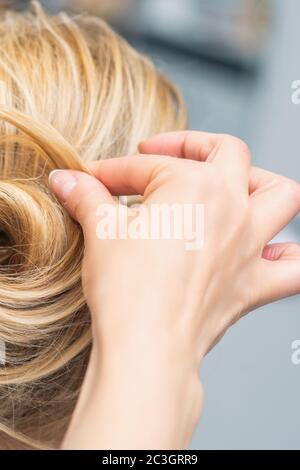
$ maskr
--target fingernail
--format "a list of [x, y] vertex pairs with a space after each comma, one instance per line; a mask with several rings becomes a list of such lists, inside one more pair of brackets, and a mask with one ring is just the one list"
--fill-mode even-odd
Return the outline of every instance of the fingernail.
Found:
[[50, 172], [49, 177], [49, 183], [54, 192], [64, 201], [67, 199], [70, 193], [77, 184], [77, 178], [71, 173], [67, 170], [62, 170], [58, 169]]

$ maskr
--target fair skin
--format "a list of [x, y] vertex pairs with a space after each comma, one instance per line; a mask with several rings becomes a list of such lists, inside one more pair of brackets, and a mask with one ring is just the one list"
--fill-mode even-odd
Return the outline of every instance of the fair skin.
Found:
[[[85, 239], [85, 253], [82, 271], [84, 293], [91, 312], [93, 336], [93, 346], [89, 366], [72, 420], [62, 445], [62, 449], [182, 449], [188, 446], [202, 409], [203, 391], [198, 372], [203, 358], [232, 324], [250, 311], [262, 305], [300, 292], [300, 247], [294, 243], [268, 245], [269, 241], [300, 211], [300, 187], [296, 182], [251, 166], [249, 150], [243, 142], [230, 136], [187, 131], [158, 135], [140, 145], [141, 155], [90, 163], [90, 168], [94, 176], [69, 170], [55, 172], [51, 178], [52, 189], [71, 215], [82, 227]], [[96, 208], [102, 203], [117, 204], [112, 195], [141, 194], [145, 205], [170, 202], [203, 204], [205, 209], [204, 247], [197, 251], [186, 251], [183, 240], [99, 240], [96, 236]]]

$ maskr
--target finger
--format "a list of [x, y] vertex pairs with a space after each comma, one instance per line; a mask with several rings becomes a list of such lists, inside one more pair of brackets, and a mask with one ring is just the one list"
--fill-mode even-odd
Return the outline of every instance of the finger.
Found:
[[147, 153], [173, 156], [200, 161], [213, 162], [221, 168], [227, 179], [234, 189], [238, 189], [241, 186], [248, 191], [248, 179], [250, 164], [250, 152], [246, 144], [240, 139], [229, 135], [208, 133], [195, 131], [181, 131], [159, 134], [139, 144], [139, 151], [146, 154]]
[[87, 165], [95, 177], [105, 185], [112, 194], [117, 195], [133, 195], [138, 194], [143, 195], [150, 182], [154, 177], [155, 172], [158, 172], [161, 167], [167, 163], [168, 157], [152, 156], [146, 156], [142, 158], [139, 156], [128, 156], [88, 163]]
[[249, 193], [251, 194], [255, 193], [257, 194], [266, 192], [274, 183], [274, 180], [278, 180], [284, 178], [280, 175], [254, 166], [252, 166], [249, 173]]
[[139, 151], [144, 154], [148, 154], [165, 155], [201, 161], [206, 161], [208, 157], [220, 142], [221, 140], [220, 136], [216, 134], [194, 131], [179, 131], [177, 132], [172, 132], [159, 134], [149, 138], [139, 144]]
[[101, 203], [111, 203], [116, 204], [112, 196], [104, 185], [92, 176], [82, 172], [70, 170], [53, 170], [49, 176], [49, 183], [51, 188], [59, 200], [74, 219], [80, 223], [86, 236], [91, 232], [91, 225], [96, 224], [96, 215], [97, 209]]
[[[231, 135], [201, 132], [199, 131], [188, 131], [183, 131], [164, 133], [153, 136], [139, 144], [139, 152], [146, 154], [150, 154], [165, 155], [201, 161], [223, 161], [222, 152], [227, 159], [234, 157], [236, 162], [238, 151], [242, 151], [245, 153], [244, 158], [246, 157], [246, 163], [249, 156], [248, 148], [246, 144], [240, 139]], [[243, 159], [239, 159], [238, 163], [243, 163]]]
[[284, 177], [256, 168], [251, 168], [250, 173], [250, 204], [253, 212], [254, 224], [257, 229], [258, 236], [264, 245], [266, 244], [290, 222], [300, 211], [300, 185], [296, 182], [288, 178]]
[[294, 259], [295, 256], [300, 256], [300, 246], [292, 242], [286, 242], [284, 243], [273, 243], [266, 245], [262, 253], [262, 257], [270, 261], [276, 261], [284, 259]]
[[295, 295], [300, 293], [300, 245], [293, 243], [284, 243], [280, 244], [267, 245], [263, 253], [262, 265], [260, 268], [260, 288], [262, 293], [260, 301], [260, 305], [268, 303], [290, 296]]

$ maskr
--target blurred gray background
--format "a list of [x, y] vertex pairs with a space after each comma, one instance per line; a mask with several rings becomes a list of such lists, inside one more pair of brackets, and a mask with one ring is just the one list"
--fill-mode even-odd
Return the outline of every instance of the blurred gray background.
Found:
[[[235, 134], [246, 140], [251, 148], [255, 165], [289, 176], [300, 181], [299, 141], [300, 137], [300, 106], [292, 103], [292, 82], [300, 78], [300, 55], [297, 47], [300, 42], [300, 0], [72, 0], [44, 0], [44, 4], [53, 11], [62, 7], [93, 12], [105, 17], [139, 49], [148, 53], [160, 68], [176, 82], [185, 96], [190, 118], [189, 127], [194, 129]], [[300, 297], [279, 302], [260, 309], [241, 321], [229, 331], [221, 342], [206, 358], [201, 373], [206, 395], [203, 415], [192, 443], [192, 449], [300, 449], [300, 366], [292, 363], [292, 342], [300, 338]], [[300, 224], [298, 219], [276, 238], [280, 241], [300, 241]]]

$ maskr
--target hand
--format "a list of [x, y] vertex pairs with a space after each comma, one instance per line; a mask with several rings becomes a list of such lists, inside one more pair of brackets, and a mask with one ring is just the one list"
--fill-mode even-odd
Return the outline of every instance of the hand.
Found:
[[[85, 256], [83, 266], [83, 287], [93, 320], [94, 343], [91, 363], [75, 415], [71, 435], [74, 443], [74, 424], [85, 415], [85, 423], [92, 423], [95, 410], [106, 419], [106, 443], [110, 449], [113, 432], [124, 447], [133, 445], [139, 420], [134, 421], [131, 432], [116, 424], [111, 411], [107, 414], [99, 404], [99, 396], [95, 391], [106, 385], [107, 396], [114, 390], [114, 403], [120, 405], [118, 412], [125, 423], [124, 410], [128, 404], [131, 412], [137, 407], [143, 423], [146, 414], [152, 429], [141, 438], [142, 446], [184, 447], [188, 442], [201, 408], [202, 392], [196, 379], [198, 366], [202, 358], [228, 328], [244, 314], [257, 306], [300, 291], [300, 251], [297, 245], [265, 246], [298, 212], [300, 205], [300, 192], [298, 184], [285, 178], [250, 167], [250, 154], [244, 143], [233, 137], [191, 132], [158, 136], [141, 145], [141, 152], [180, 156], [184, 158], [154, 155], [126, 157], [91, 164], [90, 168], [96, 177], [73, 171], [55, 173], [51, 180], [52, 187], [70, 213], [82, 226], [85, 239]], [[142, 194], [144, 206], [163, 203], [202, 204], [204, 208], [204, 246], [198, 251], [186, 251], [185, 240], [99, 240], [96, 236], [98, 219], [96, 214], [99, 204], [106, 203], [116, 206], [112, 194]], [[122, 401], [117, 391], [126, 381], [136, 385], [137, 390], [132, 390]], [[145, 370], [151, 374], [142, 387], [137, 377], [145, 377]], [[163, 432], [158, 431], [161, 427], [153, 423], [153, 417], [163, 423]], [[158, 388], [153, 387], [153, 380], [160, 384]], [[108, 431], [107, 424], [115, 423]]]

